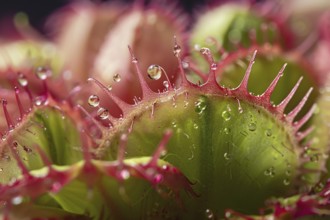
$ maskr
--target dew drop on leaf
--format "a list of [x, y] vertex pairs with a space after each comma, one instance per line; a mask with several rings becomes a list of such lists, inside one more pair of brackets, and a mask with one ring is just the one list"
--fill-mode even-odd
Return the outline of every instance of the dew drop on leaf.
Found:
[[255, 123], [251, 123], [248, 125], [248, 129], [251, 131], [255, 131], [257, 127]]
[[99, 108], [97, 112], [97, 116], [102, 120], [105, 120], [109, 118], [109, 111], [107, 109], [100, 107], [102, 108]]
[[96, 95], [93, 95], [89, 96], [88, 100], [88, 104], [93, 107], [98, 107], [100, 102], [100, 100], [98, 96]]
[[199, 127], [197, 123], [194, 123], [193, 126], [195, 130], [196, 128], [196, 131]]
[[177, 126], [176, 122], [174, 121], [171, 123], [174, 128], [178, 127]]
[[291, 176], [291, 171], [289, 170], [287, 170], [285, 174], [288, 176]]
[[271, 129], [267, 129], [265, 132], [266, 136], [271, 137], [272, 135], [272, 130]]
[[276, 176], [275, 175], [275, 171], [274, 167], [271, 167], [269, 168], [264, 171], [264, 175], [272, 177]]
[[222, 113], [222, 117], [225, 121], [229, 121], [231, 119], [231, 115], [230, 112], [226, 111], [223, 111]]
[[290, 183], [289, 179], [286, 178], [283, 180], [283, 184], [287, 186], [291, 184]]
[[223, 129], [224, 133], [228, 135], [230, 133], [230, 129], [229, 128], [225, 128]]
[[230, 160], [231, 158], [231, 154], [227, 152], [225, 154], [224, 152], [224, 157], [226, 160]]
[[148, 77], [153, 80], [157, 80], [161, 78], [162, 74], [162, 69], [159, 65], [155, 64], [153, 64], [149, 66], [147, 70]]
[[113, 77], [113, 81], [116, 82], [120, 82], [121, 81], [121, 77], [120, 74], [115, 74]]
[[199, 100], [195, 102], [195, 112], [197, 112], [199, 114], [203, 114], [203, 113], [207, 107], [206, 101], [202, 98], [199, 98], [201, 99], [197, 99]]
[[0, 172], [4, 171], [3, 170], [3, 168], [0, 168]]

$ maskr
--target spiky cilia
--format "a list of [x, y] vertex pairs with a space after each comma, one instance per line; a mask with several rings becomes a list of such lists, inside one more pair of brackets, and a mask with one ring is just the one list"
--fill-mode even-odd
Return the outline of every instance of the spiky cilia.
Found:
[[[24, 74], [20, 71], [12, 89], [5, 89], [11, 99], [1, 101], [7, 127], [2, 134], [1, 151], [2, 155], [1, 166], [0, 204], [3, 217], [13, 219], [31, 218], [80, 219], [149, 219], [206, 218], [211, 219], [224, 218], [237, 219], [296, 218], [303, 216], [328, 214], [329, 184], [316, 189], [304, 176], [314, 173], [320, 174], [323, 162], [309, 168], [314, 155], [322, 154], [324, 149], [313, 149], [313, 156], [305, 151], [310, 149], [309, 135], [313, 128], [307, 123], [315, 111], [315, 105], [297, 117], [305, 105], [312, 90], [308, 89], [296, 106], [287, 108], [301, 83], [301, 78], [278, 105], [272, 104], [271, 99], [285, 70], [285, 64], [275, 78], [261, 95], [253, 95], [247, 87], [256, 57], [256, 50], [252, 55], [242, 80], [237, 88], [229, 88], [219, 85], [217, 75], [220, 69], [227, 67], [226, 59], [216, 62], [208, 48], [201, 48], [201, 53], [208, 65], [209, 73], [205, 78], [197, 67], [193, 68], [205, 81], [195, 85], [187, 79], [183, 66], [180, 47], [175, 41], [174, 52], [179, 64], [180, 84], [172, 84], [163, 68], [157, 64], [151, 64], [148, 70], [150, 79], [158, 79], [151, 74], [165, 74], [164, 92], [154, 92], [146, 81], [137, 59], [130, 48], [132, 62], [137, 74], [142, 96], [134, 105], [128, 104], [96, 79], [90, 78], [86, 88], [78, 87], [69, 94], [78, 96], [94, 90], [85, 104], [70, 97], [64, 100], [51, 92], [52, 84], [43, 73], [49, 72], [49, 68], [39, 67], [35, 71], [40, 83], [35, 91], [29, 87]], [[9, 105], [16, 105], [16, 116], [10, 114]], [[250, 198], [247, 203], [241, 198]]]
[[[95, 79], [88, 80], [101, 88], [122, 111], [122, 118], [117, 118], [110, 115], [93, 117], [93, 112], [89, 113], [82, 106], [78, 106], [81, 112], [87, 115], [87, 119], [83, 120], [66, 113], [64, 108], [60, 106], [63, 115], [82, 122], [80, 130], [82, 137], [88, 145], [82, 144], [83, 162], [72, 163], [65, 161], [60, 164], [42, 143], [33, 142], [32, 151], [37, 151], [44, 167], [36, 168], [19, 157], [17, 149], [21, 141], [15, 140], [15, 133], [22, 129], [17, 127], [5, 141], [5, 146], [10, 148], [11, 156], [16, 160], [21, 172], [17, 179], [3, 185], [2, 201], [6, 203], [3, 211], [17, 214], [23, 214], [26, 207], [33, 208], [34, 217], [44, 215], [42, 205], [49, 206], [48, 217], [75, 216], [85, 215], [96, 219], [105, 218], [131, 218], [135, 215], [162, 218], [171, 217], [204, 216], [206, 211], [215, 216], [223, 216], [225, 209], [230, 208], [248, 214], [258, 213], [258, 208], [263, 207], [264, 200], [272, 196], [280, 196], [293, 195], [296, 190], [295, 186], [301, 174], [295, 170], [303, 167], [302, 150], [298, 144], [308, 133], [310, 129], [298, 136], [298, 129], [312, 116], [313, 108], [297, 122], [293, 120], [305, 103], [310, 91], [306, 95], [300, 103], [286, 117], [283, 112], [299, 85], [299, 81], [288, 96], [277, 106], [270, 104], [270, 97], [283, 73], [284, 67], [265, 92], [260, 96], [251, 95], [247, 89], [248, 81], [256, 54], [254, 53], [241, 84], [235, 90], [220, 86], [215, 80], [216, 64], [210, 63], [210, 73], [206, 83], [200, 86], [188, 82], [181, 64], [179, 45], [175, 45], [175, 54], [178, 58], [182, 85], [174, 90], [174, 85], [169, 85], [163, 93], [155, 93], [149, 88], [139, 68], [137, 60], [132, 53], [132, 61], [135, 66], [142, 90], [143, 99], [135, 105], [130, 105], [122, 101]], [[258, 193], [253, 192], [255, 199], [249, 204], [241, 204], [237, 202], [241, 193], [248, 194], [254, 184], [258, 184]], [[42, 104], [49, 117], [55, 104], [52, 104], [51, 97], [47, 95], [47, 101]], [[86, 125], [99, 130], [101, 136], [92, 136], [98, 133], [90, 133]], [[157, 140], [161, 140], [165, 129], [172, 128], [171, 132], [166, 132], [159, 147], [155, 148]], [[131, 187], [137, 188], [136, 179], [141, 179], [141, 190], [130, 191]], [[144, 212], [137, 203], [140, 198], [148, 209]], [[83, 201], [98, 201], [96, 207], [91, 207]], [[43, 118], [36, 113], [29, 112], [30, 117]], [[207, 133], [211, 126], [213, 130], [218, 130], [219, 134]], [[208, 60], [212, 59], [209, 52], [202, 51]], [[221, 195], [232, 188], [238, 192], [230, 191], [230, 195]], [[133, 209], [132, 213], [124, 212], [129, 206]], [[167, 108], [176, 109], [169, 115]], [[172, 198], [176, 201], [174, 206], [169, 203]], [[247, 164], [244, 169], [240, 165], [243, 161]], [[241, 189], [237, 190], [238, 185], [232, 185], [237, 181]], [[149, 118], [150, 123], [145, 124], [145, 118]], [[162, 152], [167, 141], [166, 153]], [[157, 190], [148, 193], [148, 188]], [[182, 195], [181, 190], [190, 192]], [[72, 153], [75, 149], [65, 149]]]

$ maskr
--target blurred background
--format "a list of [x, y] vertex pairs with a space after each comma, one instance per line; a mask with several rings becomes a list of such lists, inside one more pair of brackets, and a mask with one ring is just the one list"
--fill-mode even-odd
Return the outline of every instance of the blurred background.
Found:
[[[26, 0], [2, 0], [0, 4], [0, 28], [4, 28], [5, 23], [11, 18], [18, 12], [22, 12], [26, 13], [29, 17], [30, 22], [37, 30], [43, 31], [44, 27], [44, 23], [47, 17], [55, 11], [65, 5], [69, 3], [75, 1], [69, 0], [47, 0], [49, 1], [41, 0], [34, 0], [30, 1]], [[172, 0], [167, 0], [169, 2], [179, 2], [183, 9], [185, 9], [188, 13], [192, 13], [195, 8], [202, 4], [207, 0], [178, 0], [180, 1]], [[118, 2], [131, 2], [134, 0], [115, 0]], [[101, 0], [97, 0], [93, 2], [106, 2]], [[111, 0], [106, 1], [111, 3]], [[160, 0], [165, 2], [166, 0]]]

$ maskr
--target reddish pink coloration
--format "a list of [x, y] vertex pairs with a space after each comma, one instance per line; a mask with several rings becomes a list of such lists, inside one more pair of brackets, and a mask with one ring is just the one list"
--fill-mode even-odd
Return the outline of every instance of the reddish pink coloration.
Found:
[[267, 99], [267, 102], [270, 102], [271, 96], [272, 95], [277, 84], [279, 80], [283, 75], [283, 73], [287, 65], [286, 63], [285, 63], [275, 78], [266, 90], [261, 96], [265, 98], [266, 101]]
[[102, 83], [97, 80], [93, 78], [89, 78], [88, 81], [91, 82], [95, 83], [98, 86], [108, 95], [110, 99], [114, 101], [114, 103], [120, 107], [123, 112], [123, 115], [125, 115], [125, 110], [129, 108], [129, 104], [128, 104], [116, 96], [107, 89]]
[[3, 107], [3, 111], [5, 116], [6, 122], [7, 120], [8, 131], [10, 131], [14, 129], [14, 125], [10, 116], [9, 115], [7, 107], [7, 100], [3, 99], [1, 101]]
[[[56, 37], [60, 48], [62, 48], [64, 59], [67, 61], [68, 69], [72, 71], [72, 79], [69, 83], [83, 82], [90, 77], [102, 81], [106, 86], [111, 85], [113, 92], [125, 101], [130, 103], [135, 96], [140, 97], [140, 88], [135, 84], [134, 67], [130, 66], [130, 56], [128, 51], [124, 49], [127, 45], [131, 45], [137, 55], [144, 57], [144, 61], [139, 64], [142, 72], [146, 71], [149, 65], [156, 64], [161, 66], [168, 74], [169, 82], [173, 83], [175, 80], [176, 73], [174, 68], [176, 61], [171, 55], [169, 48], [172, 42], [167, 39], [176, 34], [180, 43], [184, 42], [186, 37], [185, 32], [187, 24], [185, 14], [178, 9], [177, 4], [173, 3], [170, 4], [157, 1], [151, 1], [146, 4], [143, 2], [136, 2], [131, 8], [129, 5], [117, 3], [77, 3], [69, 5], [66, 9], [59, 12], [51, 19], [53, 23], [57, 22], [61, 26], [56, 28], [62, 30]], [[162, 81], [153, 81], [148, 87], [155, 91], [162, 85]], [[115, 74], [121, 75], [121, 84], [114, 83], [112, 79]], [[71, 40], [73, 35], [76, 40], [73, 44]], [[130, 90], [125, 89], [130, 84]], [[186, 51], [184, 46], [182, 51]], [[145, 80], [148, 80], [144, 74]], [[56, 24], [52, 26], [60, 26]]]
[[[293, 202], [289, 202], [288, 204], [284, 204], [280, 201], [276, 200], [270, 202], [267, 208], [272, 210], [272, 214], [266, 215], [266, 217], [263, 213], [259, 213], [266, 218], [285, 219], [297, 219], [301, 217], [317, 215], [318, 216], [327, 215], [329, 214], [328, 210], [330, 201], [330, 181], [328, 181], [324, 187], [320, 192], [316, 193], [310, 192], [312, 193], [305, 193], [296, 196], [296, 200], [291, 198]], [[230, 210], [227, 211], [231, 217], [239, 217], [245, 220], [251, 220], [256, 219], [249, 216], [243, 215], [241, 213]]]
[[327, 86], [326, 82], [329, 77], [330, 69], [329, 61], [330, 53], [330, 27], [329, 29], [330, 24], [329, 19], [330, 21], [330, 12], [325, 12], [327, 13], [323, 14], [319, 22], [319, 34], [315, 48], [312, 52], [312, 53], [310, 57], [310, 61], [315, 67], [318, 71], [316, 76], [318, 81], [320, 82], [322, 86]]
[[157, 149], [154, 153], [152, 158], [148, 164], [149, 166], [153, 166], [157, 165], [157, 161], [159, 157], [160, 158], [165, 149], [165, 147], [167, 143], [171, 137], [172, 135], [172, 131], [170, 130], [166, 130], [168, 131], [165, 131], [163, 139], [160, 143]]
[[130, 52], [132, 61], [131, 61], [135, 67], [139, 82], [141, 86], [142, 92], [142, 98], [146, 98], [144, 97], [148, 96], [153, 93], [152, 91], [145, 80], [145, 79], [140, 68], [139, 67], [138, 61], [136, 57], [135, 57], [131, 47], [128, 47]]
[[[288, 121], [291, 121], [292, 122], [297, 115], [301, 110], [305, 104], [309, 97], [313, 89], [314, 88], [310, 88], [307, 92], [306, 94], [294, 109], [286, 116]], [[301, 126], [303, 124], [300, 124], [305, 120], [307, 120], [305, 119], [300, 121], [302, 122], [296, 124]], [[297, 131], [299, 129], [298, 127]]]
[[[255, 105], [263, 107], [273, 114], [279, 119], [292, 126], [293, 137], [297, 137], [298, 142], [303, 139], [312, 131], [312, 127], [308, 128], [304, 131], [298, 131], [311, 117], [316, 107], [312, 107], [310, 111], [298, 121], [294, 121], [295, 116], [299, 113], [301, 109], [304, 105], [311, 91], [307, 92], [306, 96], [302, 100], [287, 116], [284, 115], [284, 111], [287, 105], [292, 98], [299, 86], [302, 80], [302, 78], [298, 80], [298, 81], [291, 91], [287, 96], [279, 105], [275, 106], [270, 103], [270, 98], [277, 84], [279, 79], [283, 74], [286, 64], [281, 69], [276, 77], [263, 94], [259, 96], [255, 96], [248, 91], [248, 82], [256, 54], [256, 50], [254, 52], [244, 76], [239, 86], [233, 89], [225, 88], [219, 85], [215, 78], [217, 68], [214, 64], [213, 58], [211, 52], [206, 48], [201, 50], [201, 52], [205, 59], [209, 62], [210, 70], [208, 78], [206, 82], [199, 86], [188, 81], [181, 62], [180, 54], [175, 52], [175, 50], [178, 46], [175, 41], [174, 50], [174, 54], [177, 58], [179, 63], [179, 74], [181, 81], [181, 86], [176, 89], [170, 87], [162, 93], [157, 93], [151, 90], [144, 78], [137, 59], [130, 48], [132, 62], [135, 67], [137, 76], [143, 95], [143, 99], [139, 102], [144, 103], [145, 101], [147, 106], [151, 105], [152, 107], [153, 100], [157, 100], [163, 97], [169, 97], [170, 94], [178, 94], [196, 90], [210, 94], [222, 95], [228, 97], [232, 97], [238, 100], [238, 101], [243, 100]], [[141, 110], [138, 109], [136, 105], [130, 105], [119, 98], [111, 91], [107, 90], [105, 86], [95, 79], [89, 79], [89, 81], [93, 82], [110, 97], [119, 108], [122, 113], [122, 117], [125, 117], [129, 120], [134, 121], [134, 118], [139, 115]], [[96, 111], [89, 113], [85, 110], [82, 111], [85, 112], [101, 133], [100, 139], [112, 137], [116, 132], [122, 126], [122, 122], [120, 118], [111, 116], [106, 120], [110, 122], [111, 126], [110, 128], [102, 121], [94, 118]], [[110, 114], [112, 113], [110, 108]]]
[[248, 90], [248, 82], [252, 68], [253, 64], [254, 64], [257, 51], [254, 51], [254, 52], [248, 66], [244, 76], [239, 86], [233, 90], [235, 92], [240, 94], [241, 93], [249, 93]]
[[20, 114], [20, 117], [18, 121], [21, 121], [22, 119], [26, 114], [24, 111], [19, 95], [20, 93], [20, 91], [16, 85], [15, 87], [15, 96], [17, 103]]
[[[179, 194], [181, 190], [185, 190], [192, 195], [196, 195], [191, 186], [191, 184], [187, 178], [183, 176], [181, 172], [170, 164], [159, 166], [157, 161], [161, 155], [159, 154], [163, 151], [172, 133], [171, 131], [166, 131], [163, 138], [154, 154], [148, 163], [144, 164], [138, 164], [132, 165], [128, 164], [123, 161], [123, 154], [126, 142], [125, 137], [121, 139], [122, 143], [118, 152], [118, 157], [119, 161], [113, 162], [94, 162], [86, 158], [87, 159], [82, 166], [74, 165], [63, 171], [58, 171], [51, 166], [49, 160], [45, 155], [40, 148], [36, 148], [40, 153], [45, 164], [48, 168], [48, 171], [44, 177], [37, 177], [29, 173], [24, 164], [17, 154], [14, 151], [15, 159], [22, 171], [22, 177], [12, 183], [0, 185], [0, 202], [6, 202], [10, 204], [11, 200], [17, 196], [35, 198], [45, 193], [51, 192], [55, 193], [60, 191], [67, 184], [79, 177], [85, 179], [88, 186], [92, 187], [100, 174], [108, 176], [117, 180], [118, 181], [123, 181], [130, 177], [133, 177], [143, 179], [149, 182], [154, 187], [166, 187], [171, 189], [175, 193], [179, 203]], [[121, 172], [129, 172], [123, 176]], [[10, 209], [10, 205], [9, 205], [4, 209]], [[14, 146], [11, 150], [15, 151]]]

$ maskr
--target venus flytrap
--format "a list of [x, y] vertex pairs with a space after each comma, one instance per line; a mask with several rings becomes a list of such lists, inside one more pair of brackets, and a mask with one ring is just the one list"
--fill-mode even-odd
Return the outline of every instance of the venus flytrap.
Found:
[[[226, 34], [206, 39], [202, 37], [200, 43], [211, 39], [211, 45], [204, 45], [190, 58], [185, 57], [184, 37], [178, 34], [173, 43], [166, 37], [149, 42], [147, 37], [135, 33], [139, 28], [149, 28], [150, 18], [129, 29], [122, 28], [122, 23], [133, 22], [131, 14], [154, 15], [150, 31], [169, 20], [157, 19], [158, 11], [138, 5], [132, 11], [127, 9], [124, 15], [114, 14], [114, 20], [107, 17], [98, 17], [102, 9], [86, 4], [83, 11], [90, 15], [92, 26], [108, 36], [91, 47], [94, 32], [84, 26], [83, 31], [87, 36], [82, 35], [76, 43], [82, 45], [85, 52], [75, 60], [89, 60], [81, 66], [83, 73], [97, 67], [99, 58], [113, 52], [112, 38], [121, 36], [119, 29], [131, 34], [132, 41], [126, 56], [120, 49], [121, 66], [136, 76], [122, 74], [115, 71], [105, 78], [101, 77], [102, 70], [82, 76], [76, 75], [71, 79], [88, 79], [71, 90], [57, 91], [58, 82], [49, 76], [50, 66], [37, 66], [31, 69], [8, 68], [3, 71], [3, 81], [7, 82], [11, 72], [18, 72], [9, 81], [3, 92], [1, 120], [6, 124], [2, 132], [0, 170], [0, 210], [4, 219], [224, 219], [295, 219], [303, 217], [329, 215], [329, 184], [324, 181], [318, 182], [325, 168], [328, 141], [324, 137], [327, 131], [324, 122], [328, 120], [327, 114], [321, 110], [327, 102], [327, 97], [322, 91], [313, 71], [300, 57], [290, 55], [275, 41], [265, 41], [263, 18], [240, 6], [224, 9], [234, 20], [243, 18], [254, 21], [255, 39], [247, 32], [246, 23], [240, 24], [241, 29], [233, 28], [242, 38], [233, 44]], [[155, 43], [164, 60], [153, 60], [148, 48]], [[132, 102], [128, 96], [119, 93], [128, 87], [138, 89]], [[88, 56], [88, 50], [95, 47], [102, 51], [93, 57]], [[104, 29], [98, 25], [103, 24], [107, 26], [114, 21], [116, 28]], [[275, 27], [268, 36], [280, 36]], [[209, 35], [206, 31], [200, 30], [196, 34]], [[109, 64], [115, 60], [110, 55]], [[313, 104], [319, 101], [319, 109]]]

